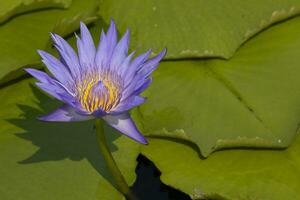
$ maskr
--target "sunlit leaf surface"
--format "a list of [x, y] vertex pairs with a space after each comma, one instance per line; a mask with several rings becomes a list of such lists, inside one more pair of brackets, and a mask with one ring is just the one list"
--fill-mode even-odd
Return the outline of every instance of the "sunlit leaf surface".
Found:
[[80, 20], [89, 22], [91, 19], [95, 21], [96, 10], [96, 0], [83, 1], [79, 0], [74, 0], [69, 9], [64, 10], [52, 9], [29, 13], [14, 18], [7, 23], [0, 26], [0, 84], [17, 77], [22, 72], [21, 68], [28, 65], [33, 66], [40, 64], [40, 60], [38, 54], [36, 53], [36, 49], [43, 49], [51, 47], [49, 33], [55, 31], [63, 35], [68, 35], [74, 31], [74, 26], [79, 27], [79, 22]]
[[260, 200], [264, 199], [277, 200], [296, 200], [300, 199], [300, 180], [299, 176], [300, 164], [300, 137], [297, 137], [291, 146], [286, 150], [263, 150], [243, 149], [236, 149], [221, 151], [215, 153], [206, 159], [199, 159], [199, 155], [196, 148], [179, 142], [160, 139], [151, 139], [149, 145], [141, 150], [141, 153], [151, 159], [162, 172], [161, 178], [164, 183], [172, 186], [190, 195], [191, 198], [196, 200], [203, 199], [207, 199], [222, 200], [226, 199], [233, 200]]
[[143, 50], [153, 46], [155, 53], [165, 47], [169, 47], [167, 57], [174, 59], [179, 58], [204, 57], [220, 57], [227, 58], [231, 57], [238, 47], [252, 36], [270, 25], [281, 20], [300, 13], [300, 0], [233, 0], [191, 0], [187, 1], [177, 0], [145, 0], [142, 4], [140, 0], [101, 0], [100, 9], [100, 14], [108, 24], [111, 17], [115, 19], [122, 32], [129, 27], [132, 32], [133, 47], [138, 47]]
[[239, 49], [232, 59], [227, 61], [215, 59], [200, 61], [170, 61], [161, 63], [154, 75], [154, 82], [146, 93], [148, 102], [140, 107], [140, 114], [135, 118], [140, 119], [145, 132], [151, 135], [181, 138], [194, 142], [198, 145], [203, 155], [206, 156], [216, 149], [227, 147], [286, 147], [291, 143], [296, 133], [300, 119], [300, 92], [299, 88], [300, 82], [300, 36], [300, 18], [296, 18], [275, 26], [256, 36]]
[[[183, 1], [138, 0], [101, 0], [98, 13], [97, 0], [40, 0], [13, 0], [4, 2], [0, 11], [0, 45], [0, 186], [0, 199], [29, 200], [35, 199], [106, 200], [125, 200], [114, 187], [114, 183], [110, 174], [98, 149], [92, 122], [72, 123], [47, 123], [39, 122], [36, 117], [57, 108], [59, 103], [35, 88], [33, 78], [6, 82], [20, 76], [23, 66], [42, 67], [35, 49], [46, 49], [53, 52], [48, 32], [52, 31], [67, 37], [78, 29], [79, 21], [91, 22], [96, 19], [96, 12], [101, 16], [96, 25], [91, 27], [96, 43], [99, 39], [100, 26], [106, 28], [111, 16], [115, 19], [121, 35], [128, 26], [131, 30], [131, 48], [136, 48], [140, 51], [154, 46], [154, 53], [168, 46], [168, 58], [173, 59], [161, 63], [154, 75], [153, 85], [143, 94], [149, 98], [144, 105], [131, 112], [139, 127], [148, 138], [150, 143], [148, 147], [138, 144], [110, 128], [106, 127], [109, 146], [128, 183], [133, 184], [135, 177], [136, 158], [141, 153], [153, 161], [162, 173], [163, 182], [188, 194], [195, 200], [203, 199], [254, 200], [300, 200], [300, 139], [297, 135], [300, 119], [300, 63], [300, 18], [296, 17], [270, 27], [274, 23], [300, 13], [300, 0], [210, 1], [192, 0], [188, 3]], [[176, 60], [191, 57], [214, 57], [207, 59], [194, 59]], [[74, 42], [74, 37], [68, 37], [69, 41]], [[217, 59], [216, 57], [228, 58], [228, 60]], [[223, 148], [231, 148], [226, 150], [216, 151]]]
[[[0, 192], [2, 198], [7, 199], [27, 200], [32, 199], [93, 199], [114, 200], [123, 199], [120, 195], [111, 185], [111, 178], [98, 151], [92, 124], [88, 122], [80, 123], [45, 123], [35, 120], [38, 115], [48, 112], [58, 106], [56, 101], [46, 96], [32, 86], [33, 80], [25, 80], [0, 90], [1, 105], [0, 124], [0, 160], [1, 164], [0, 173], [1, 177], [0, 182], [2, 186]], [[197, 147], [189, 143], [183, 143], [179, 140], [149, 139], [150, 143], [148, 146], [142, 146], [114, 132], [107, 128], [108, 141], [117, 161], [129, 183], [133, 183], [135, 176], [134, 169], [136, 165], [136, 157], [140, 152], [151, 159], [162, 172], [162, 180], [167, 184], [186, 192], [194, 199], [203, 199], [207, 197], [221, 196], [230, 199], [252, 200], [259, 199], [299, 199], [300, 184], [298, 174], [300, 162], [299, 157], [299, 138], [286, 150], [229, 150], [217, 152], [206, 159], [200, 159]]]
[[0, 3], [0, 24], [4, 22], [9, 19], [15, 15], [35, 10], [43, 9], [48, 8], [67, 8], [73, 0], [2, 0]]

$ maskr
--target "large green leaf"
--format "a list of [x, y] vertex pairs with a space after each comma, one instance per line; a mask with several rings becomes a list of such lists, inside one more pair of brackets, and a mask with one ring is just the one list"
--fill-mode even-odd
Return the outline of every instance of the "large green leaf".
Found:
[[142, 148], [140, 152], [154, 162], [155, 164], [162, 173], [161, 178], [164, 183], [182, 191], [190, 195], [192, 199], [198, 200], [203, 199], [225, 200], [223, 199], [234, 200], [300, 200], [300, 138], [298, 136], [292, 146], [286, 150], [262, 150], [240, 149], [220, 151], [215, 153], [206, 159], [199, 159], [199, 154], [195, 149], [185, 143], [176, 142], [162, 139], [150, 139], [150, 144]]
[[140, 119], [142, 128], [150, 135], [180, 138], [196, 143], [205, 157], [215, 150], [226, 147], [286, 147], [291, 143], [297, 130], [300, 119], [300, 81], [299, 77], [300, 73], [300, 18], [296, 18], [273, 27], [253, 38], [240, 49], [233, 58], [227, 61], [215, 59], [200, 61], [188, 61], [162, 62], [154, 74], [154, 82], [146, 93], [148, 99], [147, 103], [141, 106], [136, 119]]
[[0, 6], [0, 24], [7, 20], [15, 15], [35, 10], [49, 8], [67, 8], [70, 4], [72, 0], [2, 0]]
[[[109, 174], [105, 168], [103, 160], [98, 152], [97, 146], [91, 123], [87, 122], [66, 124], [62, 123], [45, 123], [39, 122], [35, 119], [37, 115], [51, 110], [58, 106], [56, 102], [28, 85], [34, 81], [32, 80], [25, 80], [0, 90], [0, 98], [4, 100], [0, 106], [0, 156], [1, 166], [0, 171], [1, 179], [0, 198], [7, 199], [88, 199], [117, 200], [122, 198], [118, 192], [112, 187]], [[136, 156], [141, 152], [153, 161], [162, 172], [162, 181], [189, 194], [195, 199], [220, 196], [230, 199], [248, 200], [253, 199], [280, 199], [295, 200], [300, 199], [299, 166], [300, 168], [299, 152], [300, 138], [288, 149], [283, 151], [259, 150], [230, 150], [217, 152], [207, 159], [199, 159], [199, 155], [195, 149], [183, 142], [158, 139], [150, 139], [149, 146], [141, 146], [125, 137], [117, 135], [111, 129], [107, 129], [107, 134], [111, 148], [129, 183], [133, 183], [135, 176], [134, 170], [136, 163]]]
[[[0, 173], [0, 199], [24, 200], [39, 199], [67, 199], [78, 200], [85, 199], [118, 200], [124, 199], [111, 185], [112, 181], [97, 147], [96, 140], [91, 122], [75, 123], [44, 123], [36, 120], [37, 115], [51, 111], [58, 106], [56, 101], [46, 96], [38, 90], [29, 85], [35, 81], [31, 79], [21, 81], [13, 85], [3, 88], [0, 92], [1, 105], [0, 122], [0, 160], [1, 164]], [[150, 158], [162, 172], [162, 180], [167, 184], [186, 192], [194, 199], [202, 199], [209, 197], [216, 199], [223, 198], [245, 200], [267, 199], [278, 200], [284, 199], [289, 200], [295, 200], [300, 199], [300, 192], [299, 173], [300, 167], [299, 152], [300, 142], [299, 137], [289, 149], [280, 151], [272, 150], [229, 150], [217, 152], [206, 159], [200, 159], [197, 150], [192, 144], [183, 142], [179, 140], [149, 139], [150, 144], [146, 146], [140, 145], [123, 136], [118, 135], [111, 129], [107, 127], [106, 131], [111, 149], [128, 182], [132, 184], [135, 178], [134, 169], [136, 165], [135, 159], [140, 152]]]
[[22, 72], [21, 68], [27, 65], [39, 65], [40, 59], [36, 52], [37, 49], [44, 49], [49, 47], [49, 32], [57, 32], [62, 35], [67, 35], [73, 32], [79, 25], [80, 20], [84, 21], [88, 23], [97, 18], [95, 18], [97, 11], [97, 1], [95, 0], [84, 1], [78, 0], [74, 0], [69, 9], [65, 10], [51, 9], [25, 14], [15, 18], [0, 26], [0, 84], [17, 77]]
[[143, 50], [154, 47], [155, 52], [161, 51], [162, 48], [167, 47], [168, 51], [167, 58], [208, 57], [218, 57], [229, 58], [242, 43], [263, 29], [274, 23], [292, 16], [298, 14], [300, 10], [300, 0], [242, 0], [244, 1], [236, 0], [192, 0], [188, 1], [176, 0], [145, 0], [142, 4], [140, 0], [102, 0], [100, 6], [100, 14], [108, 24], [111, 17], [115, 19], [122, 32], [127, 28], [132, 29], [133, 46], [138, 47]]
[[[34, 87], [29, 87], [33, 84], [33, 79], [20, 81], [16, 84], [6, 87], [0, 90], [0, 97], [1, 101], [0, 110], [0, 161], [1, 165], [0, 172], [0, 199], [11, 200], [9, 199], [20, 200], [45, 199], [46, 200], [61, 199], [80, 200], [84, 199], [95, 200], [122, 200], [123, 198], [111, 184], [113, 182], [98, 148], [92, 122], [74, 123], [46, 123], [40, 122], [35, 118], [44, 112], [49, 112], [58, 106], [58, 102], [46, 96]], [[113, 153], [123, 146], [116, 147], [115, 140], [122, 141], [127, 145], [133, 145], [134, 142], [108, 129], [107, 134], [110, 147]], [[135, 156], [129, 157], [130, 152], [125, 146], [120, 163], [129, 162], [135, 165]], [[126, 166], [123, 171], [129, 173]]]
[[[206, 155], [218, 148], [244, 146], [275, 147], [286, 147], [294, 137], [300, 117], [298, 105], [300, 96], [296, 86], [299, 85], [299, 49], [300, 19], [296, 18], [272, 28], [254, 38], [242, 47], [230, 61], [219, 60], [163, 62], [155, 74], [153, 84], [147, 92], [148, 102], [135, 113], [135, 118], [139, 121], [139, 125], [151, 136], [182, 138], [196, 143], [200, 148], [202, 154]], [[90, 199], [117, 200], [123, 197], [109, 184], [112, 182], [98, 151], [91, 123], [75, 123], [67, 124], [36, 122], [36, 116], [42, 112], [47, 112], [58, 106], [54, 101], [29, 86], [32, 80], [25, 80], [0, 90], [0, 165], [0, 199]], [[125, 137], [121, 137], [108, 128], [109, 142], [117, 160], [128, 182], [132, 183], [135, 177], [134, 170], [136, 163], [135, 158], [141, 152], [154, 161], [163, 174], [162, 178], [164, 182], [189, 194], [195, 199], [220, 196], [231, 199], [292, 199], [300, 199], [299, 176], [299, 137], [291, 148], [281, 151], [228, 150], [215, 153], [207, 159], [199, 159], [199, 154], [187, 144], [178, 140], [150, 139], [150, 145], [144, 148]], [[56, 30], [63, 30], [64, 26], [60, 24]]]

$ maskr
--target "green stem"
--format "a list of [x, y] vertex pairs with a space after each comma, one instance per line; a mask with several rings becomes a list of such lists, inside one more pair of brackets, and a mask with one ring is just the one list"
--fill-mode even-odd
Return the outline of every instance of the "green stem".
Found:
[[107, 166], [116, 182], [117, 188], [128, 200], [137, 200], [137, 199], [132, 193], [122, 174], [119, 169], [109, 149], [108, 145], [106, 141], [103, 124], [104, 122], [100, 119], [96, 119], [95, 121], [95, 125], [98, 143], [99, 143], [99, 148], [105, 160]]

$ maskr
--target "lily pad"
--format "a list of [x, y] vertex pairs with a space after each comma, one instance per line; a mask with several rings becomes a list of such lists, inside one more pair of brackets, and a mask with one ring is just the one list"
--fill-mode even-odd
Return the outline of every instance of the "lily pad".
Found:
[[[5, 199], [27, 200], [32, 199], [78, 199], [125, 200], [112, 186], [113, 183], [97, 147], [96, 138], [92, 127], [92, 122], [72, 123], [46, 123], [37, 121], [36, 116], [48, 112], [58, 106], [58, 102], [50, 98], [31, 86], [34, 80], [27, 79], [0, 90], [1, 105], [0, 122], [0, 160], [1, 164], [0, 173], [0, 198]], [[132, 184], [135, 179], [135, 170], [137, 154], [141, 153], [153, 161], [162, 173], [161, 178], [163, 182], [188, 194], [194, 199], [232, 199], [247, 200], [266, 199], [279, 200], [283, 199], [292, 200], [300, 199], [300, 186], [298, 173], [300, 169], [300, 137], [297, 137], [291, 147], [285, 150], [255, 150], [245, 149], [220, 151], [215, 153], [206, 159], [200, 159], [198, 149], [193, 144], [179, 140], [159, 139], [149, 138], [149, 146], [140, 145], [117, 133], [108, 127], [106, 131], [111, 150], [128, 182]]]
[[[89, 199], [92, 200], [125, 200], [122, 196], [113, 186], [114, 183], [106, 167], [103, 159], [99, 150], [92, 122], [74, 123], [46, 123], [40, 122], [35, 118], [43, 112], [48, 112], [57, 107], [58, 102], [50, 98], [32, 86], [34, 81], [31, 79], [27, 79], [7, 87], [0, 90], [0, 97], [1, 101], [0, 110], [0, 160], [1, 164], [0, 173], [0, 199], [28, 200], [37, 199], [54, 200], [52, 199], [75, 200]], [[115, 145], [115, 140], [126, 140], [128, 145], [135, 143], [124, 137], [118, 138], [121, 135], [113, 132], [108, 129], [107, 134], [110, 148], [114, 152], [121, 148]], [[131, 156], [126, 161], [133, 163], [135, 166], [135, 157]], [[131, 154], [123, 155], [124, 160]], [[126, 167], [122, 170], [128, 171]]]
[[9, 0], [7, 1], [3, 1], [1, 2], [0, 11], [0, 24], [4, 22], [14, 16], [23, 13], [35, 10], [49, 8], [67, 8], [71, 4], [72, 0]]
[[299, 177], [300, 163], [300, 137], [297, 137], [291, 147], [286, 150], [262, 150], [240, 149], [220, 151], [215, 153], [206, 159], [199, 159], [199, 154], [192, 145], [175, 141], [160, 139], [150, 139], [150, 144], [142, 148], [140, 152], [154, 162], [155, 164], [162, 173], [161, 178], [164, 183], [189, 194], [192, 199], [197, 200], [203, 199], [226, 200], [255, 200], [259, 199], [286, 200], [300, 200], [300, 181]]
[[36, 51], [38, 49], [44, 49], [49, 48], [49, 32], [55, 31], [65, 36], [73, 32], [75, 27], [79, 27], [79, 20], [89, 23], [96, 19], [97, 7], [97, 1], [95, 0], [88, 1], [74, 0], [69, 9], [65, 10], [51, 9], [25, 14], [14, 18], [7, 23], [0, 26], [0, 85], [19, 76], [22, 71], [22, 67], [30, 65], [31, 66], [38, 66], [40, 63], [40, 59]]
[[212, 1], [202, 0], [191, 0], [187, 2], [180, 0], [165, 1], [159, 0], [146, 0], [142, 3], [138, 0], [101, 0], [99, 13], [107, 23], [111, 17], [115, 19], [122, 33], [127, 28], [131, 28], [134, 47], [139, 47], [142, 51], [152, 46], [155, 52], [161, 51], [162, 48], [168, 47], [168, 53], [166, 58], [172, 59], [198, 57], [215, 57], [230, 58], [241, 45], [243, 43], [254, 35], [272, 24], [300, 13], [300, 0], [245, 0], [241, 1], [237, 0], [229, 0], [225, 1], [221, 0]]
[[218, 59], [210, 59], [202, 61], [170, 61], [161, 63], [154, 75], [154, 82], [144, 95], [148, 97], [148, 102], [141, 106], [136, 116], [140, 121], [140, 127], [144, 129], [144, 132], [151, 136], [181, 138], [196, 143], [204, 156], [208, 156], [211, 152], [221, 148], [234, 147], [252, 147], [283, 148], [288, 146], [292, 141], [297, 131], [300, 120], [300, 81], [299, 77], [300, 73], [300, 18], [296, 18], [272, 27], [253, 38], [240, 48], [233, 58], [227, 61]]

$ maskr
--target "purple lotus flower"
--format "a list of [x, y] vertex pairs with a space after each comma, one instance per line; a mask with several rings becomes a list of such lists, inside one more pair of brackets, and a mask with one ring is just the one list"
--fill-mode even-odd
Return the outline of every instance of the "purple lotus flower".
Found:
[[146, 145], [147, 141], [139, 131], [127, 111], [145, 102], [145, 98], [139, 95], [150, 85], [153, 79], [149, 76], [166, 53], [165, 49], [155, 57], [148, 59], [151, 52], [150, 50], [143, 54], [138, 56], [133, 59], [134, 52], [128, 55], [129, 37], [129, 29], [124, 35], [118, 43], [117, 38], [117, 32], [113, 19], [106, 34], [102, 30], [99, 47], [96, 50], [92, 37], [85, 24], [81, 23], [81, 39], [76, 34], [77, 40], [78, 56], [70, 45], [61, 37], [55, 34], [50, 34], [60, 55], [60, 60], [45, 52], [40, 50], [38, 52], [42, 58], [43, 63], [45, 64], [53, 76], [47, 74], [41, 71], [33, 69], [24, 69], [39, 81], [35, 84], [44, 91], [65, 104], [48, 115], [38, 118], [43, 121], [57, 121], [64, 122], [88, 120], [101, 117], [110, 125], [131, 138]]

